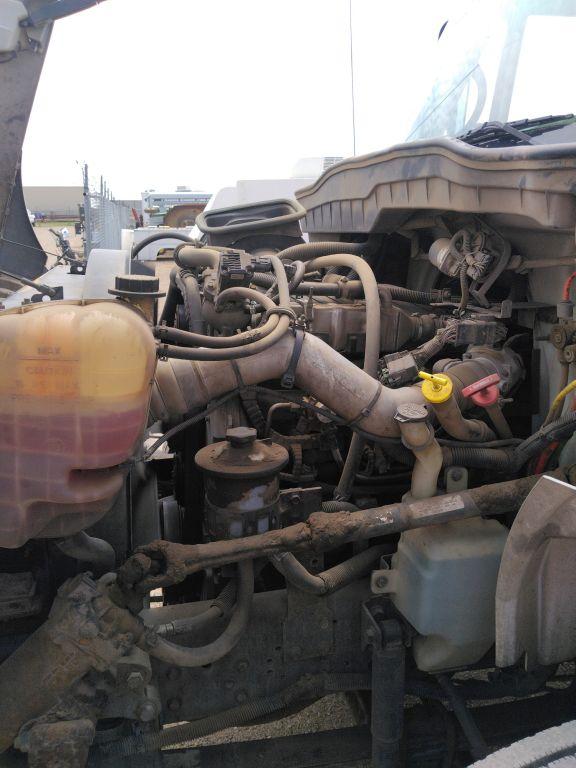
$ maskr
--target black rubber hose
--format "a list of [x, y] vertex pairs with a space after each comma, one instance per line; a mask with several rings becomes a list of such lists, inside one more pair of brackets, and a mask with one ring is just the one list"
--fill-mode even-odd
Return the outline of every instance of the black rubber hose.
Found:
[[141, 241], [137, 244], [133, 246], [131, 254], [131, 259], [135, 259], [140, 252], [147, 246], [157, 241], [169, 239], [175, 239], [187, 243], [200, 246], [201, 245], [198, 241], [183, 233], [165, 230], [151, 235]]
[[181, 294], [176, 282], [176, 276], [179, 271], [178, 267], [174, 266], [170, 273], [169, 285], [162, 311], [159, 320], [159, 325], [164, 325], [168, 327], [173, 327], [175, 322], [177, 307], [180, 302]]
[[288, 260], [292, 261], [297, 260], [306, 262], [317, 257], [344, 253], [356, 255], [365, 252], [367, 247], [366, 243], [328, 242], [320, 242], [304, 243], [292, 246], [281, 251], [277, 254], [283, 261]]
[[447, 447], [443, 448], [444, 466], [461, 466], [469, 468], [486, 469], [490, 469], [500, 472], [509, 472], [514, 470], [516, 463], [513, 448], [512, 450], [500, 449], [476, 448]]
[[254, 572], [252, 560], [246, 560], [238, 563], [239, 577], [238, 598], [229, 623], [227, 627], [217, 639], [207, 645], [199, 647], [190, 647], [178, 645], [156, 635], [153, 644], [147, 642], [144, 648], [151, 656], [169, 664], [180, 667], [193, 668], [204, 666], [215, 662], [227, 655], [236, 645], [244, 633], [248, 625], [254, 590]]
[[[341, 282], [333, 283], [310, 281], [304, 281], [290, 291], [294, 295], [302, 295], [306, 296], [310, 294], [321, 296], [360, 298], [364, 295], [358, 280], [351, 283]], [[388, 284], [379, 284], [378, 287], [381, 294], [385, 290], [389, 292], [393, 300], [426, 305], [441, 302], [448, 298], [446, 292], [439, 289], [433, 289], [429, 291], [419, 291]], [[270, 287], [274, 282], [273, 274], [256, 272], [253, 277], [253, 283], [265, 287]]]
[[329, 693], [364, 690], [370, 690], [371, 684], [370, 675], [359, 673], [326, 673], [313, 676], [307, 676], [288, 687], [263, 698], [249, 702], [223, 712], [156, 732], [127, 737], [120, 741], [104, 745], [100, 749], [100, 754], [104, 755], [104, 760], [96, 764], [107, 765], [117, 765], [112, 761], [118, 758], [158, 750], [205, 736], [229, 728], [243, 725], [260, 720], [285, 709], [299, 701], [319, 698]]
[[192, 273], [186, 270], [182, 270], [177, 273], [175, 280], [183, 299], [189, 330], [201, 334], [204, 330], [204, 325], [202, 317], [202, 300], [198, 281]]
[[517, 446], [506, 449], [493, 449], [480, 447], [443, 447], [444, 465], [458, 465], [472, 468], [491, 469], [502, 472], [517, 472], [532, 458], [542, 451], [545, 446], [553, 442], [562, 440], [572, 435], [576, 429], [576, 413], [573, 412], [542, 428]]

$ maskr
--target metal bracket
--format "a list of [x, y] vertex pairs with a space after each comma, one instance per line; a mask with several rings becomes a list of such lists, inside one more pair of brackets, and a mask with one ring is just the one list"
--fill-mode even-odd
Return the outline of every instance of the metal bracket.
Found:
[[328, 598], [307, 594], [288, 585], [287, 590], [287, 613], [284, 622], [284, 653], [287, 661], [316, 658], [328, 655], [334, 649], [334, 617]]
[[369, 601], [363, 605], [362, 622], [362, 641], [364, 646], [372, 649], [372, 708], [371, 721], [372, 743], [372, 768], [395, 768], [401, 764], [401, 743], [403, 731], [404, 712], [405, 646], [402, 626], [396, 618], [389, 618], [391, 611], [388, 601], [382, 598]]

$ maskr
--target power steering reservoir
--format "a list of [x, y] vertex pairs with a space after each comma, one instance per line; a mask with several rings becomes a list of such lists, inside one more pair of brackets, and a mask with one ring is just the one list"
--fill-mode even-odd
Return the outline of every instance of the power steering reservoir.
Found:
[[126, 470], [122, 465], [133, 456], [145, 427], [156, 358], [155, 343], [149, 326], [138, 313], [116, 300], [90, 303], [62, 302], [34, 304], [0, 313], [0, 547], [17, 548], [32, 538], [61, 537], [73, 534], [94, 523], [110, 509], [123, 484]]
[[208, 536], [213, 539], [228, 539], [261, 533], [279, 527], [278, 503], [279, 499], [279, 472], [287, 464], [289, 457], [285, 448], [268, 440], [256, 440], [256, 429], [245, 427], [227, 429], [226, 440], [206, 446], [196, 453], [195, 462], [204, 474], [206, 497], [206, 522]]

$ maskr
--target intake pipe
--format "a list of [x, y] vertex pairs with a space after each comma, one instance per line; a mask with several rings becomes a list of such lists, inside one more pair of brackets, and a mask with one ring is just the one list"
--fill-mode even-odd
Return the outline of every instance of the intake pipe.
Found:
[[[343, 419], [356, 424], [365, 431], [380, 437], [397, 437], [400, 433], [399, 424], [393, 419], [399, 406], [408, 403], [425, 404], [420, 385], [391, 389], [387, 388], [320, 339], [306, 333], [296, 368], [295, 383], [300, 388], [317, 399]], [[151, 405], [152, 414], [155, 419], [168, 420], [184, 416], [198, 408], [204, 407], [209, 401], [237, 388], [240, 380], [245, 385], [253, 385], [280, 378], [290, 366], [295, 340], [291, 334], [284, 334], [278, 341], [263, 351], [235, 361], [222, 360], [190, 361], [177, 359], [159, 360]], [[467, 400], [460, 396], [462, 389], [475, 381], [494, 373], [501, 373], [500, 368], [506, 365], [507, 387], [513, 386], [522, 374], [520, 363], [513, 365], [507, 356], [499, 365], [499, 353], [495, 352], [489, 357], [485, 356], [456, 363], [449, 368], [449, 375], [456, 395], [464, 408]], [[162, 357], [162, 344], [159, 350]]]

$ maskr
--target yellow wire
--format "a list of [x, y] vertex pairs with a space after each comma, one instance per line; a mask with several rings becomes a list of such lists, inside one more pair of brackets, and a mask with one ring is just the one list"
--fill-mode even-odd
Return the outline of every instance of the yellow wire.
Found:
[[576, 389], [576, 380], [574, 380], [558, 392], [552, 403], [547, 416], [544, 422], [544, 426], [545, 425], [549, 424], [553, 419], [555, 415], [558, 408], [560, 407], [566, 396]]

